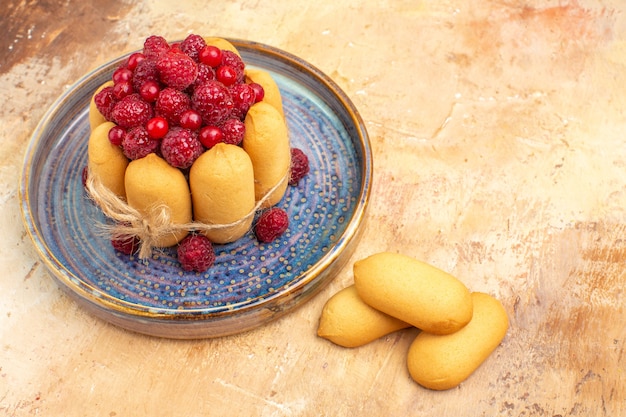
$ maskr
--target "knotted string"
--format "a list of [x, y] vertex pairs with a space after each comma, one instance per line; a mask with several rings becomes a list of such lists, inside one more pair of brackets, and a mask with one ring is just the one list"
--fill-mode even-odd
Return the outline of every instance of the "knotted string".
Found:
[[267, 191], [263, 197], [257, 201], [253, 209], [237, 221], [224, 224], [212, 224], [197, 222], [178, 224], [171, 222], [171, 209], [165, 204], [155, 205], [142, 212], [134, 208], [103, 184], [97, 175], [93, 175], [91, 170], [88, 174], [85, 186], [88, 193], [93, 202], [100, 208], [106, 217], [114, 221], [114, 224], [97, 224], [99, 228], [110, 235], [111, 239], [128, 239], [136, 236], [140, 240], [138, 255], [139, 259], [146, 259], [150, 257], [153, 249], [161, 239], [168, 235], [176, 234], [182, 231], [194, 231], [201, 232], [231, 228], [250, 220], [270, 197], [275, 190], [289, 180], [290, 173], [289, 169], [278, 183]]

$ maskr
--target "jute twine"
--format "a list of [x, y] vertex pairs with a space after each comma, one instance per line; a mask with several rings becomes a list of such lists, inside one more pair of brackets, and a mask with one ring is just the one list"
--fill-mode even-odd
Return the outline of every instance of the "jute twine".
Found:
[[252, 210], [240, 219], [234, 222], [225, 224], [212, 224], [196, 222], [176, 224], [171, 221], [171, 209], [165, 204], [155, 205], [142, 212], [134, 208], [103, 184], [97, 175], [92, 175], [91, 170], [88, 174], [85, 186], [88, 193], [93, 202], [100, 208], [106, 217], [114, 221], [114, 224], [97, 224], [96, 226], [105, 233], [109, 234], [112, 239], [128, 239], [136, 236], [140, 242], [137, 256], [141, 259], [146, 259], [150, 257], [158, 242], [166, 236], [183, 231], [194, 232], [201, 232], [231, 228], [239, 225], [247, 221], [256, 214], [270, 197], [272, 193], [288, 180], [290, 174], [289, 169], [279, 182], [273, 187], [257, 202]]

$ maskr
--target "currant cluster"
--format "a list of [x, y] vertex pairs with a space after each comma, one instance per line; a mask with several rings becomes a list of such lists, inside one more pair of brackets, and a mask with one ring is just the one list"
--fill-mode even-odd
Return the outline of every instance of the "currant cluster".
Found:
[[202, 36], [191, 34], [181, 42], [171, 45], [161, 36], [153, 35], [147, 38], [142, 51], [131, 54], [128, 59], [115, 70], [112, 76], [113, 85], [107, 86], [95, 95], [94, 100], [99, 111], [106, 119], [116, 124], [108, 133], [111, 143], [121, 148], [127, 158], [131, 160], [138, 159], [154, 152], [160, 154], [171, 166], [186, 170], [206, 150], [221, 142], [238, 145], [242, 142], [245, 131], [244, 119], [250, 107], [264, 98], [263, 87], [256, 83], [246, 83], [244, 62], [237, 53], [207, 44]]

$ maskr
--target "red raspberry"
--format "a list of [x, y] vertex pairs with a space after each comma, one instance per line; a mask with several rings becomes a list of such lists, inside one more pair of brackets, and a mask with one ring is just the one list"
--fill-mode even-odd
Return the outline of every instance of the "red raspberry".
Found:
[[240, 119], [244, 120], [247, 113], [250, 107], [255, 103], [255, 99], [256, 95], [255, 90], [249, 84], [242, 83], [230, 87], [230, 91], [233, 101], [233, 109], [231, 115]]
[[120, 126], [124, 128], [129, 128], [140, 125], [144, 125], [153, 115], [153, 111], [151, 105], [142, 99], [140, 95], [135, 93], [124, 97], [115, 104], [112, 110], [111, 115], [113, 121]]
[[258, 241], [267, 243], [273, 241], [285, 232], [289, 225], [289, 220], [286, 211], [277, 207], [273, 207], [263, 212], [258, 219], [255, 228], [255, 233]]
[[124, 236], [120, 237], [111, 239], [111, 243], [114, 248], [115, 249], [127, 255], [130, 255], [138, 251], [140, 244], [140, 240], [135, 236]]
[[197, 136], [197, 134], [188, 129], [178, 127], [174, 127], [169, 130], [167, 134], [163, 137], [161, 144], [161, 152], [165, 160], [171, 165], [177, 168], [184, 169], [189, 168], [193, 163], [204, 151], [203, 147]]
[[161, 55], [157, 62], [157, 68], [159, 71], [161, 81], [168, 86], [180, 90], [184, 90], [194, 82], [198, 73], [197, 63], [190, 57], [183, 53], [172, 50], [165, 54]]
[[198, 63], [198, 74], [195, 81], [190, 88], [194, 89], [198, 86], [208, 81], [216, 79], [216, 74], [214, 69], [207, 65], [202, 63]]
[[111, 115], [113, 108], [117, 101], [117, 100], [114, 94], [113, 88], [114, 87], [110, 86], [103, 89], [95, 95], [94, 100], [96, 106], [98, 110], [108, 121], [112, 120]]
[[245, 133], [245, 127], [244, 123], [240, 119], [232, 118], [225, 121], [221, 126], [221, 130], [223, 135], [222, 140], [223, 142], [228, 144], [239, 145], [243, 140]]
[[191, 57], [194, 61], [199, 62], [199, 54], [202, 49], [206, 46], [206, 42], [203, 37], [195, 34], [190, 34], [183, 41], [180, 45], [180, 50], [184, 53]]
[[124, 154], [126, 157], [132, 160], [139, 159], [144, 157], [151, 153], [156, 152], [159, 146], [159, 140], [150, 138], [146, 128], [142, 126], [137, 126], [130, 129], [123, 138], [121, 146]]
[[165, 118], [171, 126], [179, 124], [181, 115], [190, 108], [191, 102], [189, 96], [181, 91], [171, 88], [165, 88], [160, 93], [155, 105], [155, 110], [156, 114]]
[[152, 35], [145, 40], [143, 52], [146, 58], [152, 59], [156, 59], [163, 54], [169, 51], [170, 47], [166, 39], [160, 36]]
[[231, 51], [227, 50], [222, 50], [222, 65], [231, 67], [235, 70], [236, 74], [236, 78], [237, 82], [243, 82], [245, 77], [245, 64], [239, 55]]
[[291, 161], [290, 174], [289, 185], [296, 186], [301, 179], [308, 174], [310, 168], [309, 167], [308, 157], [306, 155], [301, 149], [297, 148], [291, 148]]
[[145, 59], [139, 62], [133, 72], [132, 83], [134, 90], [140, 92], [145, 82], [150, 81], [155, 82], [158, 86], [159, 79], [159, 75], [158, 70], [156, 66], [156, 62], [152, 59]]
[[203, 272], [210, 268], [215, 262], [215, 255], [212, 243], [210, 241], [206, 236], [199, 234], [188, 234], [179, 244], [177, 249], [178, 259], [183, 269], [189, 271]]
[[196, 87], [192, 97], [192, 108], [201, 113], [204, 125], [217, 125], [226, 120], [229, 116], [233, 107], [233, 101], [229, 91], [223, 84], [215, 80], [211, 80]]

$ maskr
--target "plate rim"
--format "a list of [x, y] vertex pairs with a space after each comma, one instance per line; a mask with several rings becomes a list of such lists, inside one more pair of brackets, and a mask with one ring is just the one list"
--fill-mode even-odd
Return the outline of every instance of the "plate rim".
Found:
[[[42, 143], [47, 128], [54, 119], [61, 107], [74, 93], [103, 71], [108, 71], [112, 64], [128, 57], [133, 51], [103, 63], [81, 77], [60, 95], [47, 110], [31, 134], [24, 155], [18, 191], [22, 221], [40, 259], [61, 287], [85, 302], [93, 304], [97, 308], [101, 308], [114, 315], [128, 316], [131, 320], [139, 318], [160, 321], [209, 321], [230, 316], [234, 310], [228, 308], [221, 311], [209, 311], [211, 308], [163, 309], [120, 299], [98, 289], [84, 280], [81, 276], [70, 271], [51, 252], [31, 209], [29, 190], [34, 160], [38, 146]], [[355, 105], [341, 88], [328, 76], [312, 64], [284, 50], [258, 42], [231, 38], [225, 38], [238, 49], [247, 49], [295, 67], [302, 67], [328, 92], [336, 99], [351, 121], [350, 129], [358, 134], [358, 142], [352, 137], [353, 146], [360, 147], [359, 152], [361, 181], [356, 205], [348, 225], [331, 249], [302, 274], [307, 275], [290, 286], [288, 292], [282, 290], [241, 307], [233, 304], [237, 314], [251, 314], [257, 309], [266, 307], [271, 310], [273, 306], [280, 305], [282, 300], [290, 294], [302, 292], [308, 287], [318, 283], [316, 279], [336, 263], [342, 254], [350, 256], [346, 250], [355, 245], [360, 237], [372, 190], [373, 168], [371, 144], [364, 122]], [[326, 285], [331, 280], [325, 280], [322, 286]], [[81, 285], [76, 284], [73, 279], [77, 280]], [[319, 292], [318, 288], [311, 296]], [[293, 310], [289, 308], [283, 314]], [[274, 313], [270, 319], [278, 314]]]

